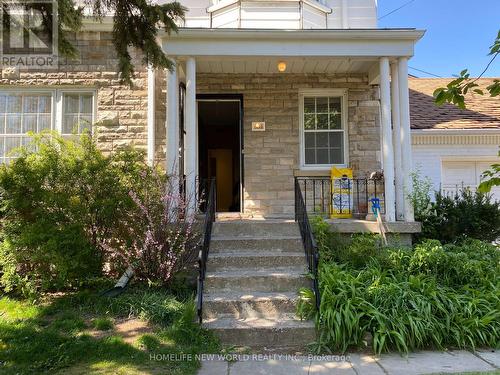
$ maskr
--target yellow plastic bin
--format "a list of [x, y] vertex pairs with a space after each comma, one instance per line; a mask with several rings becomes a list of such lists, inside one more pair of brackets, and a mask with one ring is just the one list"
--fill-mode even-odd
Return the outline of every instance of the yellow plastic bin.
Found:
[[331, 191], [330, 214], [330, 218], [351, 218], [353, 210], [353, 193], [352, 185], [353, 173], [351, 168], [339, 168], [333, 167], [331, 170]]

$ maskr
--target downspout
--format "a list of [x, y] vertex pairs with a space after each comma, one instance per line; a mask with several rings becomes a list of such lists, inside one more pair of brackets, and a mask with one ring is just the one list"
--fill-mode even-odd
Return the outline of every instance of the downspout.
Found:
[[110, 297], [115, 297], [123, 293], [129, 281], [132, 277], [134, 273], [134, 269], [130, 265], [117, 282], [114, 287], [105, 291], [101, 293], [101, 296]]
[[153, 166], [155, 158], [155, 71], [152, 66], [148, 66], [147, 73], [147, 161], [149, 166]]

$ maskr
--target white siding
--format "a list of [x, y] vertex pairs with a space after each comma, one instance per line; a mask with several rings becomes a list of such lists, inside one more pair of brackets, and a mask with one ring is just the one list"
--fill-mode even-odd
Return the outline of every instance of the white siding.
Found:
[[213, 13], [212, 20], [212, 28], [239, 28], [239, 6], [237, 3], [221, 9]]
[[300, 27], [300, 11], [299, 4], [295, 2], [283, 2], [279, 3], [273, 2], [248, 2], [246, 1], [241, 3], [241, 28], [259, 28], [282, 29], [296, 29]]
[[[376, 0], [347, 0], [347, 28], [377, 28], [377, 5]], [[342, 28], [342, 0], [326, 0], [324, 4], [333, 9], [332, 13], [328, 15], [328, 28]]]
[[322, 29], [326, 28], [327, 15], [323, 12], [308, 5], [304, 3], [303, 6], [303, 29]]
[[449, 188], [453, 185], [470, 185], [473, 183], [477, 185], [479, 175], [490, 165], [495, 162], [499, 163], [498, 152], [498, 146], [492, 145], [412, 145], [413, 167], [414, 170], [419, 169], [422, 176], [429, 177], [435, 190], [442, 188]]
[[[239, 21], [240, 11], [234, 9], [239, 8], [239, 3], [227, 7], [214, 12], [213, 16], [212, 27], [230, 28], [262, 28], [285, 29], [298, 29], [302, 27], [306, 29], [338, 29], [342, 28], [342, 0], [321, 0], [317, 2], [332, 9], [332, 14], [326, 14], [304, 3], [304, 20], [300, 22], [300, 11], [298, 2], [274, 1], [250, 1], [241, 1], [241, 24]], [[377, 9], [376, 0], [347, 0], [347, 28], [377, 28]], [[224, 1], [198, 0], [180, 0], [181, 4], [188, 8], [183, 26], [190, 27], [210, 27], [210, 16], [207, 10], [212, 4]]]

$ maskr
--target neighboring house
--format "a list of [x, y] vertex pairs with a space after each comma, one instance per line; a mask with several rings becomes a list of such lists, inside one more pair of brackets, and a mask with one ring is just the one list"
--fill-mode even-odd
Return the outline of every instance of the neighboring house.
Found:
[[[446, 86], [454, 78], [410, 78], [409, 82], [410, 90], [410, 104], [412, 139], [413, 167], [420, 170], [422, 176], [429, 177], [435, 190], [441, 190], [447, 194], [454, 194], [456, 190], [465, 187], [476, 188], [481, 180], [481, 175], [491, 164], [500, 162], [498, 155], [500, 143], [500, 98], [487, 95], [481, 95], [471, 92], [466, 95], [466, 109], [462, 110], [450, 104], [436, 106], [432, 95], [435, 89]], [[493, 79], [484, 78], [477, 81], [482, 89], [491, 84]], [[500, 188], [496, 187], [491, 191], [494, 198], [500, 200]]]
[[79, 58], [64, 60], [57, 71], [3, 69], [0, 84], [0, 116], [3, 125], [0, 131], [0, 157], [7, 162], [11, 148], [27, 142], [25, 132], [29, 130], [55, 129], [67, 135], [90, 127], [96, 135], [100, 146], [106, 153], [127, 144], [147, 149], [149, 162], [162, 163], [170, 173], [186, 176], [186, 192], [193, 196], [197, 178], [217, 177], [218, 210], [265, 216], [292, 216], [294, 211], [294, 176], [328, 176], [331, 166], [352, 167], [355, 177], [365, 177], [383, 168], [386, 182], [384, 207], [387, 221], [413, 221], [412, 209], [402, 193], [409, 182], [411, 159], [407, 151], [411, 148], [408, 93], [408, 59], [412, 57], [415, 43], [424, 35], [423, 31], [412, 29], [377, 29], [377, 0], [342, 0], [240, 1], [230, 0], [216, 1], [190, 0], [180, 2], [189, 9], [178, 34], [160, 36], [165, 53], [177, 63], [177, 69], [171, 72], [149, 70], [141, 66], [141, 56], [132, 51], [137, 69], [133, 87], [121, 86], [117, 72], [117, 61], [111, 41], [112, 23], [108, 17], [101, 23], [88, 19], [73, 41], [79, 50]]

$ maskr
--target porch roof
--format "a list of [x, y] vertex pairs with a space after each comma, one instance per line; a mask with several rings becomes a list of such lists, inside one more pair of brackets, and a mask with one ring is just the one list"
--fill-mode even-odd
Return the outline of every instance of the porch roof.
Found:
[[177, 57], [185, 56], [211, 58], [215, 57], [233, 60], [239, 57], [280, 57], [353, 58], [366, 58], [412, 56], [414, 52], [414, 45], [424, 34], [424, 30], [408, 29], [340, 29], [279, 30], [271, 29], [222, 29], [180, 28], [178, 33], [162, 36], [162, 43], [164, 51], [170, 56]]

